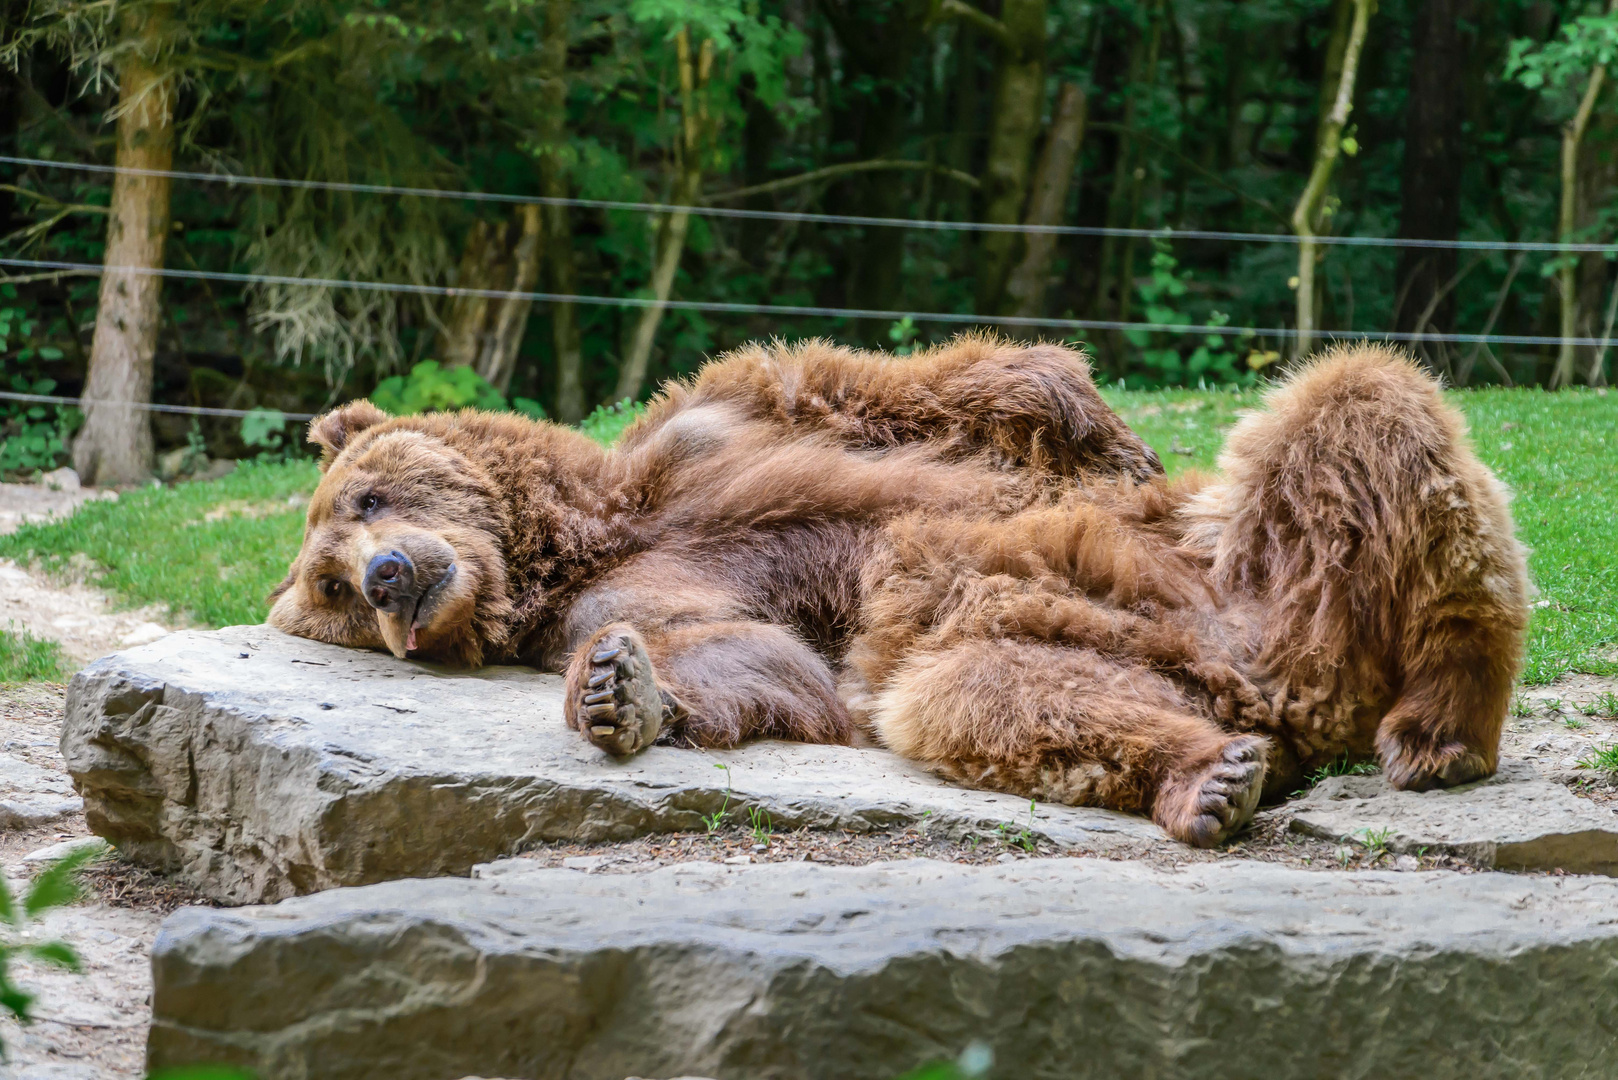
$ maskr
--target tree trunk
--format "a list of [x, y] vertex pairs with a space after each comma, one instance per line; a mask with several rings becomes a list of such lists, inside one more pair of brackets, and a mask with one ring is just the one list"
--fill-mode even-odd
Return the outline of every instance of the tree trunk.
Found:
[[[536, 128], [540, 145], [539, 176], [542, 195], [551, 198], [566, 198], [569, 193], [565, 158], [568, 85], [566, 76], [571, 0], [546, 0], [546, 31], [539, 52], [539, 78], [542, 89], [542, 108]], [[575, 302], [554, 300], [551, 305], [552, 337], [557, 379], [556, 417], [565, 423], [577, 423], [586, 413], [586, 399], [583, 385], [581, 335]], [[572, 239], [569, 207], [549, 204], [543, 209], [544, 261], [549, 291], [569, 297], [578, 293], [576, 256]]]
[[[451, 302], [442, 337], [445, 366], [470, 366], [504, 394], [509, 388], [533, 300], [527, 297], [459, 296]], [[542, 243], [542, 210], [537, 204], [519, 207], [514, 219], [496, 224], [478, 220], [469, 232], [456, 286], [469, 289], [532, 293], [538, 283]]]
[[[1000, 21], [1001, 63], [996, 88], [983, 180], [984, 220], [995, 225], [1019, 223], [1027, 201], [1029, 173], [1034, 144], [1040, 132], [1045, 96], [1046, 0], [1002, 0]], [[999, 310], [1008, 275], [1023, 246], [1023, 236], [1014, 232], [988, 232], [982, 238], [982, 259], [978, 269], [976, 311], [990, 313]]]
[[[1084, 91], [1077, 84], [1065, 83], [1060, 89], [1055, 112], [1032, 182], [1025, 224], [1043, 226], [1059, 225], [1065, 209], [1079, 151], [1083, 141], [1087, 103]], [[1025, 235], [1023, 258], [1012, 273], [1005, 288], [1011, 314], [1037, 318], [1041, 312], [1058, 238], [1052, 233], [1030, 233]]]
[[[655, 337], [668, 301], [683, 252], [690, 221], [689, 212], [673, 212], [663, 219], [657, 236], [651, 281], [653, 304], [643, 309], [621, 369], [613, 400], [637, 399], [646, 374]], [[682, 27], [676, 36], [681, 96], [682, 118], [681, 142], [677, 159], [679, 175], [674, 198], [675, 205], [691, 206], [700, 198], [702, 153], [711, 133], [704, 92], [711, 73], [715, 50], [712, 40], [704, 40], [694, 65], [687, 30]]]
[[[1466, 146], [1462, 134], [1465, 111], [1467, 53], [1461, 23], [1471, 17], [1471, 0], [1425, 0], [1415, 26], [1414, 49], [1420, 62], [1413, 64], [1409, 84], [1399, 237], [1453, 241], [1459, 234], [1461, 185]], [[1458, 255], [1452, 248], [1407, 248], [1402, 250], [1397, 279], [1403, 302], [1395, 314], [1395, 329], [1404, 333], [1447, 332], [1453, 329], [1455, 302], [1453, 292], [1437, 303], [1429, 327], [1416, 325], [1418, 317], [1455, 275]]]
[[[142, 483], [151, 475], [154, 448], [148, 412], [135, 406], [150, 401], [160, 317], [161, 277], [116, 268], [161, 269], [170, 225], [170, 178], [120, 173], [113, 180], [107, 240], [89, 370], [84, 391], [86, 421], [73, 447], [74, 464], [83, 483], [103, 486]], [[172, 6], [161, 5], [130, 12], [125, 32], [136, 43], [120, 64], [120, 115], [117, 121], [116, 164], [123, 169], [170, 170], [173, 163], [173, 81], [154, 64]]]
[[1314, 163], [1309, 178], [1292, 216], [1293, 227], [1300, 240], [1297, 282], [1297, 339], [1294, 356], [1303, 357], [1312, 352], [1317, 329], [1315, 271], [1318, 247], [1315, 240], [1331, 177], [1341, 150], [1341, 135], [1351, 113], [1355, 82], [1374, 0], [1353, 0], [1355, 11], [1351, 29], [1343, 50], [1339, 81], [1331, 110], [1321, 128]]
[[[1561, 202], [1559, 220], [1559, 241], [1565, 244], [1575, 242], [1578, 230], [1580, 156], [1584, 137], [1605, 84], [1606, 66], [1597, 62], [1590, 76], [1583, 96], [1574, 117], [1564, 130], [1561, 149]], [[1578, 283], [1579, 257], [1568, 252], [1561, 256], [1558, 277], [1561, 310], [1560, 333], [1562, 340], [1550, 382], [1552, 389], [1572, 384], [1576, 374], [1577, 349], [1571, 339], [1579, 336], [1580, 302]], [[1618, 0], [1611, 0], [1608, 12], [1618, 12]]]

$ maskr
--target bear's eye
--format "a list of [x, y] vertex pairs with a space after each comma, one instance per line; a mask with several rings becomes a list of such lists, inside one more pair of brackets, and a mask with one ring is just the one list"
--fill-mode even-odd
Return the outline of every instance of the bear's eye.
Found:
[[319, 589], [326, 598], [333, 600], [338, 600], [343, 596], [347, 588], [347, 584], [339, 579], [331, 578], [322, 578], [319, 583]]
[[369, 516], [375, 513], [381, 506], [381, 499], [375, 492], [365, 494], [360, 500], [359, 504], [362, 515]]

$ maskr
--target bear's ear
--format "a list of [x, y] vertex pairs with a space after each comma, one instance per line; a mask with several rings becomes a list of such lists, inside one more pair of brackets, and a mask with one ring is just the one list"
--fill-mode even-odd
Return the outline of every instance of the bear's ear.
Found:
[[321, 467], [323, 472], [356, 434], [392, 418], [388, 414], [365, 399], [359, 399], [318, 417], [311, 422], [308, 431], [308, 441], [323, 448]]

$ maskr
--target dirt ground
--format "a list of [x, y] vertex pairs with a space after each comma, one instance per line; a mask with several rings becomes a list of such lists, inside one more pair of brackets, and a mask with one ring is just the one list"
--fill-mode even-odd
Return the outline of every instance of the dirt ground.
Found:
[[[86, 963], [83, 975], [18, 962], [16, 980], [38, 996], [35, 1024], [25, 1027], [0, 1019], [0, 1038], [9, 1053], [0, 1080], [124, 1080], [141, 1076], [150, 1005], [149, 952], [162, 919], [180, 905], [207, 902], [174, 882], [123, 861], [112, 853], [88, 870], [86, 897], [74, 906], [50, 912], [30, 930], [32, 940], [63, 940], [77, 948]], [[524, 854], [540, 863], [595, 873], [631, 872], [686, 861], [768, 862], [798, 860], [845, 864], [922, 857], [977, 864], [1086, 853], [1034, 841], [1016, 825], [966, 841], [929, 836], [923, 827], [873, 834], [802, 831], [776, 834], [767, 821], [749, 822], [740, 812], [713, 833], [669, 834], [610, 844], [547, 844]], [[1594, 748], [1618, 744], [1618, 717], [1592, 715], [1603, 694], [1618, 694], [1618, 679], [1572, 674], [1552, 685], [1521, 692], [1503, 739], [1503, 755], [1533, 761], [1542, 772], [1562, 778], [1579, 794], [1618, 806], [1618, 788], [1576, 765]], [[103, 596], [84, 584], [51, 581], [9, 562], [0, 562], [0, 625], [13, 620], [37, 635], [60, 641], [69, 657], [78, 663], [169, 633], [162, 611], [113, 612]], [[1166, 866], [1227, 859], [1257, 859], [1312, 869], [1443, 869], [1469, 874], [1474, 868], [1446, 857], [1372, 855], [1360, 847], [1297, 836], [1288, 831], [1289, 812], [1285, 806], [1261, 811], [1252, 828], [1227, 847], [1210, 852], [1182, 848], [1144, 854], [1146, 861]], [[0, 689], [0, 752], [41, 768], [63, 772], [58, 748], [65, 687], [36, 684]], [[89, 835], [82, 813], [58, 819], [47, 827], [0, 833], [0, 871], [18, 888], [38, 870], [24, 857], [51, 845]], [[0, 507], [17, 504], [16, 485], [0, 485]], [[13, 529], [22, 511], [0, 515], [0, 532]]]

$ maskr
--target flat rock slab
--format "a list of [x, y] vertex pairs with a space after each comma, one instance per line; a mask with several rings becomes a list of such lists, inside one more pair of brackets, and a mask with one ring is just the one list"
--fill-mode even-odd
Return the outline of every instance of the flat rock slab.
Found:
[[949, 785], [882, 750], [763, 742], [722, 754], [658, 746], [627, 761], [612, 761], [563, 725], [561, 679], [515, 667], [456, 672], [294, 638], [265, 627], [238, 627], [209, 633], [185, 632], [96, 662], [75, 677], [68, 692], [61, 753], [83, 797], [89, 827], [134, 858], [175, 869], [197, 889], [224, 902], [252, 903], [330, 888], [410, 877], [456, 874], [540, 840], [618, 841], [653, 832], [704, 829], [703, 817], [724, 810], [738, 823], [753, 806], [767, 811], [778, 831], [807, 826], [862, 832], [925, 823], [930, 832], [950, 837], [1015, 825], [1068, 849], [1125, 854], [1172, 842], [1145, 819], [1101, 810], [1040, 806], [1031, 824], [1028, 801]]
[[1327, 839], [1347, 839], [1367, 846], [1381, 844], [1394, 853], [1447, 853], [1482, 867], [1512, 870], [1563, 870], [1570, 873], [1618, 875], [1618, 815], [1607, 807], [1576, 796], [1561, 782], [1540, 776], [1527, 763], [1506, 761], [1493, 778], [1450, 790], [1426, 792], [1395, 791], [1382, 776], [1340, 776], [1323, 781], [1292, 806], [1291, 830]]
[[794, 863], [742, 868], [692, 863], [639, 874], [589, 874], [510, 859], [467, 879], [406, 880], [244, 909], [184, 909], [169, 918], [155, 945], [151, 1067], [220, 1060], [256, 1069], [261, 1080], [432, 1080], [469, 1075], [578, 1080], [694, 1074], [729, 1080], [887, 1080], [981, 1040], [994, 1051], [993, 1078], [1310, 1078], [1537, 1078], [1618, 1075], [1618, 881], [1600, 877], [1310, 872], [1229, 860], [1171, 871], [1102, 859], [1052, 859], [980, 868], [918, 859], [853, 868]]
[[65, 776], [5, 753], [0, 753], [0, 831], [21, 830], [42, 826], [80, 811], [83, 803], [73, 792], [71, 784]]

